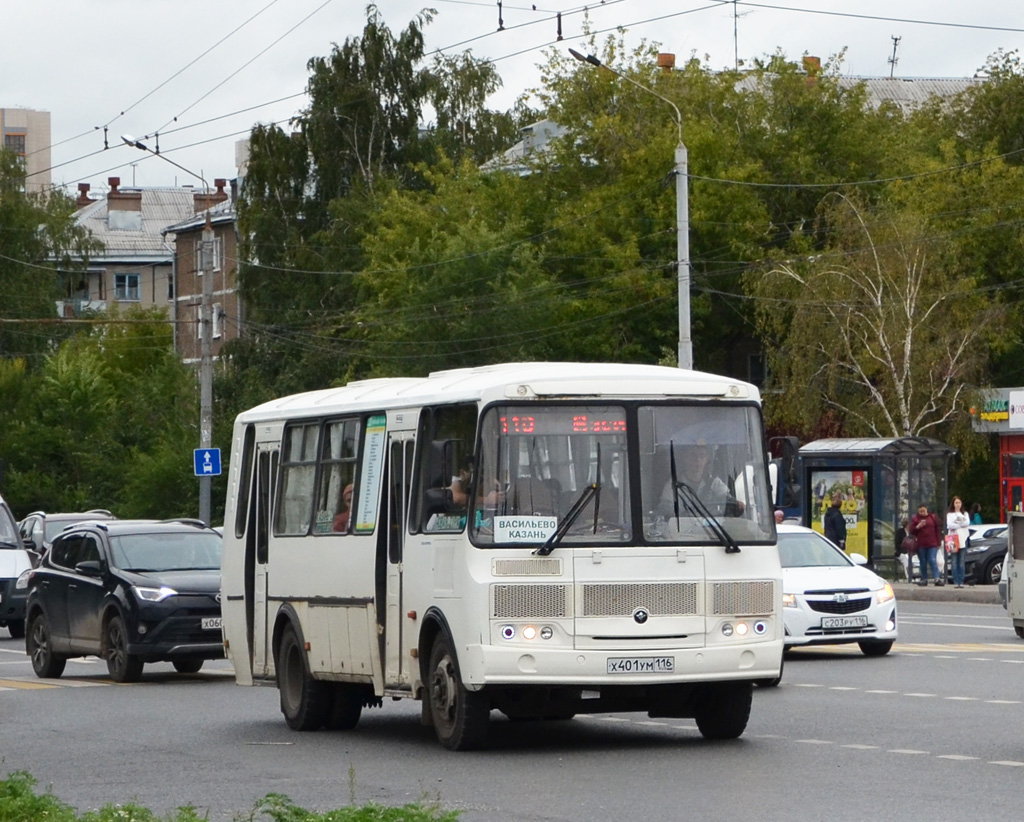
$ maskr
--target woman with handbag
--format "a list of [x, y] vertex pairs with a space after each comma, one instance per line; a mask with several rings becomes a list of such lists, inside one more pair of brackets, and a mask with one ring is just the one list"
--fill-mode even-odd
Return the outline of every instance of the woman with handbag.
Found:
[[964, 510], [962, 500], [957, 496], [953, 496], [946, 517], [946, 543], [952, 563], [952, 570], [953, 584], [958, 588], [963, 588], [965, 576], [965, 557], [969, 532], [970, 518]]

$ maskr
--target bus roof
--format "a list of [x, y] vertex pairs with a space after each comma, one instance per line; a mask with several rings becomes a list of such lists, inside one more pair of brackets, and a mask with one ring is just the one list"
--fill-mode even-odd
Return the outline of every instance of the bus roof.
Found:
[[663, 366], [614, 363], [521, 362], [439, 371], [420, 378], [381, 378], [356, 381], [343, 386], [302, 393], [275, 399], [239, 414], [239, 421], [266, 420], [328, 412], [335, 408], [353, 411], [461, 401], [585, 397], [611, 398], [644, 396], [659, 397], [689, 397], [738, 401], [760, 401], [758, 389], [750, 383], [706, 373]]

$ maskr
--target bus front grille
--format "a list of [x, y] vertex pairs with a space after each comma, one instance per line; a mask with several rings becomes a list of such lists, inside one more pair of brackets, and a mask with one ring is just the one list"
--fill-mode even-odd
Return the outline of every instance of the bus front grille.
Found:
[[492, 614], [495, 619], [533, 619], [565, 617], [570, 615], [569, 602], [569, 587], [564, 585], [518, 584], [494, 584], [492, 588], [493, 603]]
[[587, 584], [582, 585], [582, 600], [581, 617], [614, 617], [631, 616], [639, 609], [645, 609], [652, 616], [694, 615], [698, 613], [698, 584], [694, 582], [675, 583]]
[[767, 615], [772, 613], [774, 605], [774, 583], [770, 580], [753, 580], [751, 581], [716, 582], [709, 584], [713, 615]]

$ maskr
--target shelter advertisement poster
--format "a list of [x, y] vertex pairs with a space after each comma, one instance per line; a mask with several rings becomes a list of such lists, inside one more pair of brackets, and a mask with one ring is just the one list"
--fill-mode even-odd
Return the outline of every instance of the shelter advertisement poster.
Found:
[[858, 553], [868, 559], [868, 518], [867, 501], [869, 497], [869, 473], [867, 469], [848, 469], [840, 470], [831, 469], [811, 471], [811, 486], [812, 490], [810, 523], [812, 528], [819, 533], [824, 533], [824, 516], [836, 494], [842, 497], [841, 510], [845, 519], [847, 531], [846, 550], [847, 554]]

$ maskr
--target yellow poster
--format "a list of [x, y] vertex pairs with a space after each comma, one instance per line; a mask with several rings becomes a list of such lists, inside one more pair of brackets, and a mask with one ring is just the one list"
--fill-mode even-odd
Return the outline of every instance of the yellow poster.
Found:
[[841, 499], [840, 508], [846, 524], [846, 550], [847, 554], [858, 553], [868, 559], [868, 473], [865, 469], [813, 470], [811, 478], [812, 494], [809, 520], [813, 529], [824, 535], [824, 518], [836, 495]]

